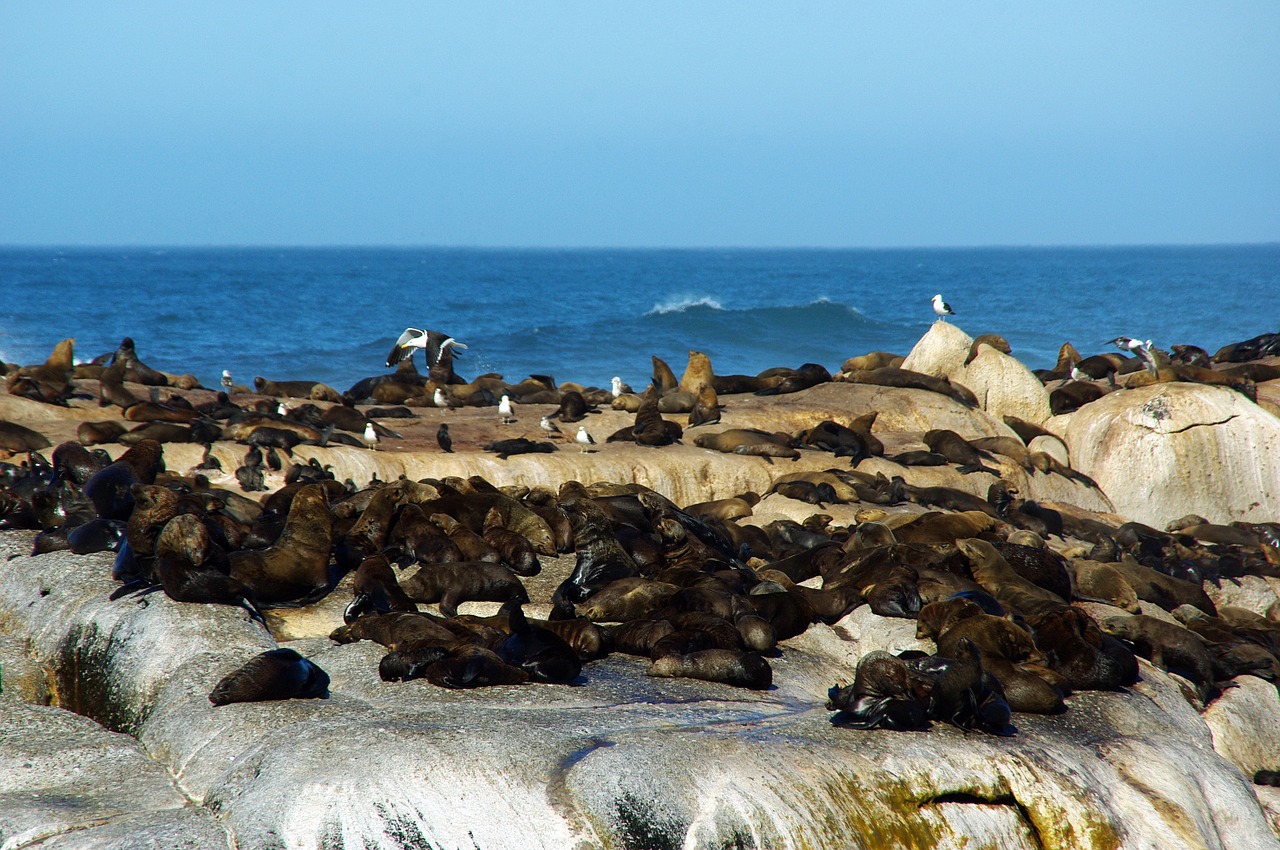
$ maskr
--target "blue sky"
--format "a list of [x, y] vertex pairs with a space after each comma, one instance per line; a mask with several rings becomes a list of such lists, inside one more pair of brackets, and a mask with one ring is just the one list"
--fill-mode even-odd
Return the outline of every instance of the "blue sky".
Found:
[[659, 3], [28, 3], [0, 0], [0, 244], [631, 246], [900, 246], [1252, 242], [1280, 240], [1280, 2]]

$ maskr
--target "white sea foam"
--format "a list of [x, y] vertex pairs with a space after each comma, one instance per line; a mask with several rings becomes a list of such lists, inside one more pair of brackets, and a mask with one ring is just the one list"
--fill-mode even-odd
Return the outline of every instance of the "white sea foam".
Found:
[[670, 298], [663, 302], [655, 305], [646, 315], [658, 315], [683, 312], [696, 307], [705, 307], [715, 310], [723, 310], [724, 308], [720, 302], [711, 296], [679, 295]]

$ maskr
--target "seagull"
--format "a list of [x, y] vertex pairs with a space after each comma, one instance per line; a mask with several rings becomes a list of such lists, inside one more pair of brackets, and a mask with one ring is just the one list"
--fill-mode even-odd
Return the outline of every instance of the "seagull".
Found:
[[389, 367], [394, 366], [406, 358], [411, 358], [416, 349], [424, 349], [428, 367], [436, 365], [448, 348], [467, 349], [466, 345], [440, 332], [432, 330], [422, 330], [410, 327], [405, 329], [394, 345], [385, 363]]
[[515, 422], [516, 418], [513, 413], [510, 399], [508, 394], [504, 393], [498, 406], [498, 411], [501, 417], [502, 424], [511, 424]]
[[363, 435], [363, 440], [367, 447], [372, 450], [376, 450], [379, 441], [379, 437], [374, 428], [374, 424], [370, 421], [366, 425]]
[[625, 391], [629, 391], [629, 388], [624, 388], [623, 382], [619, 376], [614, 376], [611, 380], [611, 393], [614, 398], [618, 398]]
[[453, 453], [452, 440], [449, 432], [447, 423], [442, 423], [439, 427], [436, 433], [436, 439], [439, 446], [445, 453]]
[[951, 306], [943, 301], [941, 294], [934, 294], [932, 301], [933, 309], [940, 321], [945, 321], [945, 315], [955, 315]]
[[597, 444], [596, 442], [586, 430], [585, 427], [580, 425], [575, 438], [576, 442], [580, 444], [583, 452], [589, 451], [588, 446]]
[[561, 435], [562, 433], [556, 424], [550, 420], [548, 416], [543, 416], [540, 421], [540, 426], [542, 430], [554, 435]]
[[[1140, 340], [1125, 336], [1118, 336], [1109, 342], [1123, 351], [1136, 352], [1144, 343]], [[1152, 344], [1149, 339], [1146, 343], [1148, 347]]]
[[1153, 376], [1158, 376], [1158, 365], [1153, 351], [1151, 339], [1144, 342], [1139, 343], [1132, 349], [1136, 355], [1142, 360], [1143, 365], [1147, 372]]
[[222, 371], [221, 384], [228, 393], [228, 395], [231, 391], [233, 386], [233, 380], [230, 371], [225, 369]]
[[433, 403], [436, 407], [448, 409], [448, 400], [442, 388], [436, 387], [433, 397]]

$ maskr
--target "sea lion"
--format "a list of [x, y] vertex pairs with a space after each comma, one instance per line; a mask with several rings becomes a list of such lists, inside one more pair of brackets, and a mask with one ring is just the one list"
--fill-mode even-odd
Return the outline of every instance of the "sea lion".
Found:
[[260, 603], [280, 602], [298, 599], [329, 590], [337, 580], [329, 568], [333, 536], [333, 519], [328, 507], [324, 489], [319, 483], [304, 485], [294, 494], [283, 529], [275, 542], [266, 550], [242, 550], [228, 554], [230, 574], [249, 587]]
[[1105, 618], [1098, 625], [1107, 634], [1129, 642], [1138, 653], [1163, 670], [1182, 676], [1194, 685], [1202, 701], [1207, 701], [1216, 691], [1213, 659], [1203, 639], [1192, 631], [1182, 626], [1149, 616], [1140, 614]]
[[382, 554], [367, 556], [356, 570], [353, 579], [354, 598], [344, 611], [343, 616], [344, 622], [349, 623], [362, 616], [395, 612], [417, 612], [417, 607], [400, 586], [387, 558]]
[[6, 421], [0, 421], [0, 448], [14, 453], [23, 453], [47, 448], [53, 444], [42, 434], [19, 424]]
[[1049, 399], [1051, 412], [1056, 415], [1074, 412], [1088, 403], [1102, 398], [1107, 392], [1104, 388], [1092, 382], [1078, 381], [1073, 381], [1051, 390]]
[[840, 371], [846, 373], [871, 370], [886, 367], [899, 367], [905, 359], [903, 356], [885, 352], [870, 352], [870, 353], [849, 358], [842, 364]]
[[209, 694], [209, 700], [215, 707], [235, 702], [265, 701], [304, 698], [328, 698], [329, 676], [318, 666], [289, 648], [281, 648], [261, 653], [221, 679]]
[[978, 406], [977, 398], [968, 388], [944, 378], [937, 377], [896, 367], [883, 367], [849, 373], [848, 381], [855, 383], [862, 383], [888, 387], [920, 389], [945, 395], [967, 407], [974, 408]]
[[722, 683], [738, 687], [760, 690], [765, 690], [772, 686], [772, 671], [767, 661], [757, 653], [725, 649], [707, 649], [684, 654], [666, 655], [655, 660], [648, 671], [650, 677], [682, 677]]
[[257, 375], [253, 381], [256, 393], [277, 398], [285, 397], [292, 398], [310, 398], [313, 390], [318, 382], [305, 380], [285, 381], [271, 381]]
[[1104, 634], [1092, 617], [1079, 608], [1069, 607], [1060, 611], [1042, 615], [1034, 620], [1036, 646], [1045, 654], [1051, 668], [1063, 675], [1072, 688], [1082, 690], [1118, 690], [1135, 682], [1140, 674], [1134, 654], [1115, 638]]
[[651, 355], [653, 377], [652, 386], [656, 388], [659, 395], [665, 394], [679, 387], [679, 383], [676, 379], [673, 372], [667, 363], [656, 355]]
[[470, 601], [489, 601], [504, 602], [512, 600], [528, 602], [527, 592], [517, 576], [508, 568], [497, 563], [464, 561], [444, 564], [424, 564], [412, 575], [402, 581], [401, 586], [412, 600], [425, 603], [438, 603], [441, 613], [448, 617], [456, 617], [458, 604]]
[[71, 381], [74, 371], [74, 337], [59, 341], [45, 362], [41, 364], [22, 367], [6, 377], [6, 386], [9, 393], [44, 403], [65, 406], [73, 387]]
[[1067, 562], [1067, 567], [1071, 574], [1074, 587], [1073, 599], [1103, 603], [1121, 608], [1132, 614], [1142, 613], [1138, 597], [1133, 587], [1112, 564], [1085, 559], [1072, 559]]
[[785, 435], [771, 433], [756, 429], [728, 429], [714, 434], [699, 434], [694, 439], [694, 446], [722, 452], [771, 458], [776, 457], [795, 459], [800, 457], [799, 451], [789, 445], [791, 439]]
[[980, 335], [974, 339], [964, 362], [967, 367], [979, 354], [980, 346], [986, 345], [1006, 355], [1011, 354], [1011, 348], [1006, 339], [997, 334], [989, 333]]
[[720, 407], [713, 383], [707, 383], [698, 391], [695, 402], [689, 413], [688, 423], [689, 427], [719, 423], [721, 418]]
[[505, 527], [504, 520], [499, 509], [495, 507], [489, 510], [485, 517], [482, 535], [482, 540], [499, 553], [500, 560], [514, 571], [518, 576], [536, 576], [542, 569], [533, 546], [526, 537]]
[[1011, 709], [999, 691], [999, 684], [983, 668], [981, 651], [970, 641], [963, 639], [956, 644], [957, 657], [951, 660], [938, 678], [930, 694], [928, 706], [928, 717], [945, 721], [967, 730], [978, 730], [1002, 736], [1013, 734], [1010, 725]]
[[151, 484], [164, 468], [162, 444], [153, 440], [143, 440], [134, 445], [114, 462], [95, 473], [84, 485], [82, 492], [93, 504], [98, 516], [109, 519], [127, 520], [134, 504], [131, 488], [136, 483]]
[[974, 580], [991, 593], [1008, 609], [1030, 618], [1063, 610], [1069, 605], [1063, 598], [1021, 577], [1008, 563], [990, 542], [973, 537], [956, 539], [956, 544], [969, 560]]
[[986, 472], [999, 477], [999, 472], [983, 465], [984, 460], [992, 460], [990, 454], [975, 448], [956, 432], [946, 429], [932, 429], [923, 434], [923, 440], [930, 450], [947, 458], [949, 462], [957, 464], [961, 473]]
[[120, 436], [126, 432], [127, 428], [121, 423], [109, 420], [89, 421], [80, 423], [76, 430], [77, 440], [85, 446], [116, 442]]
[[582, 393], [573, 390], [562, 393], [558, 408], [553, 414], [548, 415], [548, 419], [556, 419], [568, 423], [577, 422], [585, 418], [588, 413], [596, 412], [596, 407], [587, 403]]
[[428, 642], [447, 643], [458, 639], [458, 635], [443, 618], [423, 612], [393, 612], [384, 614], [371, 614], [360, 617], [330, 632], [330, 639], [340, 644], [352, 643], [361, 640], [370, 640], [392, 649]]
[[559, 684], [567, 684], [577, 678], [581, 671], [582, 663], [575, 650], [562, 638], [552, 630], [532, 623], [525, 616], [519, 602], [507, 602], [502, 607], [502, 613], [507, 616], [510, 634], [494, 647], [496, 653], [507, 663], [524, 671], [531, 681]]

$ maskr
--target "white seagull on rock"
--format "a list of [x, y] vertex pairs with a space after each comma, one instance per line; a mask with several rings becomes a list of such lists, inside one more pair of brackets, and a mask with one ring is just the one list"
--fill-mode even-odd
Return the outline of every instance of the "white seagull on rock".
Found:
[[954, 315], [954, 312], [950, 305], [943, 301], [941, 294], [934, 294], [932, 301], [933, 310], [938, 315], [938, 320], [945, 321], [945, 316], [950, 315]]
[[394, 345], [385, 363], [389, 367], [394, 366], [406, 358], [411, 358], [415, 350], [420, 349], [424, 350], [428, 368], [437, 364], [446, 349], [466, 349], [467, 345], [459, 342], [443, 333], [432, 330], [423, 330], [409, 327], [405, 329]]
[[576, 442], [580, 444], [582, 452], [589, 451], [588, 446], [595, 445], [596, 441], [592, 437], [586, 430], [585, 427], [580, 425], [575, 438]]
[[367, 447], [372, 450], [376, 450], [380, 439], [375, 430], [373, 422], [369, 421], [366, 425], [363, 435], [363, 440]]
[[509, 395], [504, 393], [501, 397], [498, 407], [498, 411], [501, 417], [502, 424], [513, 424], [516, 420], [513, 411]]

